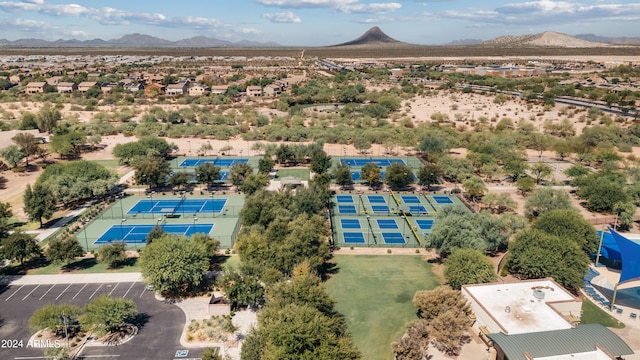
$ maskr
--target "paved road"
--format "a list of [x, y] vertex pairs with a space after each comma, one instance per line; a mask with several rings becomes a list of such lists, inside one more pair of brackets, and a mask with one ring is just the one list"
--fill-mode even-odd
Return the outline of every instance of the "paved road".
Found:
[[[139, 334], [127, 343], [113, 347], [86, 347], [79, 358], [126, 359], [174, 359], [177, 350], [182, 349], [179, 340], [185, 321], [185, 315], [177, 306], [156, 300], [153, 292], [146, 289], [145, 283], [137, 281], [122, 282], [94, 283], [89, 282], [79, 283], [29, 284], [0, 284], [0, 339], [22, 341], [22, 346], [17, 348], [0, 348], [0, 360], [44, 359], [42, 349], [30, 347], [28, 343], [31, 333], [28, 329], [28, 319], [35, 310], [46, 304], [53, 303], [67, 303], [83, 306], [94, 298], [104, 294], [133, 300], [144, 319]], [[191, 348], [187, 358], [196, 358], [200, 356], [201, 350]]]

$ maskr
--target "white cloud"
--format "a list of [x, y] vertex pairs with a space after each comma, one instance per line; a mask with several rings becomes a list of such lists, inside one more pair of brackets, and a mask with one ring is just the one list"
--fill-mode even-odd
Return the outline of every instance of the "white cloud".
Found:
[[359, 0], [257, 0], [257, 2], [261, 4], [266, 6], [270, 6], [288, 8], [336, 8], [357, 2]]
[[274, 23], [301, 23], [301, 19], [292, 12], [288, 11], [287, 12], [273, 13], [269, 13], [263, 14], [263, 18], [265, 18], [269, 20]]
[[476, 23], [518, 25], [555, 24], [567, 24], [586, 21], [635, 21], [640, 20], [640, 4], [636, 3], [628, 4], [606, 4], [586, 5], [573, 2], [545, 0], [517, 3], [509, 3], [492, 10], [473, 10], [465, 11], [451, 10], [426, 14], [433, 17], [464, 20]]
[[370, 4], [362, 4], [344, 5], [338, 8], [338, 11], [345, 13], [361, 13], [378, 14], [382, 14], [394, 11], [399, 9], [403, 6], [398, 3], [372, 3]]

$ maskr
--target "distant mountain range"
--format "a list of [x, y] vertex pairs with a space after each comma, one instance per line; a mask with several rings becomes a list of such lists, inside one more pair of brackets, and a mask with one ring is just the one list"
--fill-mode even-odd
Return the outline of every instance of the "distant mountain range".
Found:
[[121, 38], [108, 40], [99, 39], [85, 40], [75, 40], [77, 39], [49, 41], [38, 39], [22, 39], [11, 41], [4, 39], [0, 39], [0, 46], [13, 47], [155, 47], [183, 47], [187, 48], [226, 47], [281, 47], [282, 45], [272, 42], [263, 43], [244, 40], [237, 42], [232, 42], [204, 36], [200, 36], [174, 41], [167, 40], [143, 34], [135, 33], [122, 36]]
[[[213, 48], [217, 47], [232, 48], [238, 48], [261, 47], [266, 48], [283, 47], [283, 45], [273, 42], [264, 43], [245, 40], [237, 42], [232, 42], [204, 36], [198, 36], [176, 41], [172, 41], [138, 33], [123, 36], [117, 39], [105, 40], [99, 38], [90, 40], [78, 40], [74, 39], [50, 41], [39, 39], [22, 39], [11, 41], [4, 39], [0, 39], [0, 47], [117, 47], [176, 48]], [[444, 44], [441, 46], [477, 46], [519, 48], [524, 47], [570, 47], [574, 48], [603, 47], [614, 45], [640, 45], [640, 37], [605, 37], [592, 34], [583, 34], [574, 36], [550, 31], [545, 33], [514, 36], [508, 35], [485, 41], [477, 39], [463, 39]], [[394, 39], [385, 34], [379, 27], [375, 26], [354, 40], [331, 46], [332, 47], [386, 47], [419, 46]]]

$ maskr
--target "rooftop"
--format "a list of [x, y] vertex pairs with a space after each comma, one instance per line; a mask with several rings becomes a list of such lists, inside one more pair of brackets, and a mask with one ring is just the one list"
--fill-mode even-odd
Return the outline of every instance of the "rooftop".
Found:
[[[574, 297], [551, 279], [527, 281], [515, 283], [507, 283], [479, 285], [468, 285], [463, 288], [488, 312], [507, 334], [519, 334], [572, 328], [571, 324], [549, 305], [550, 302], [577, 301]], [[534, 295], [535, 289], [545, 298], [539, 300]]]

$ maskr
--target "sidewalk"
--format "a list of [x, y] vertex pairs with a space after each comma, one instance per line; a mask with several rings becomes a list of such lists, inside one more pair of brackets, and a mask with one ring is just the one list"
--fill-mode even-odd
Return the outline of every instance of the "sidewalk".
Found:
[[130, 273], [109, 273], [77, 274], [62, 274], [40, 275], [13, 275], [0, 277], [0, 284], [7, 285], [29, 285], [52, 284], [89, 283], [103, 283], [126, 282], [142, 282], [142, 274], [138, 272], [132, 272]]

